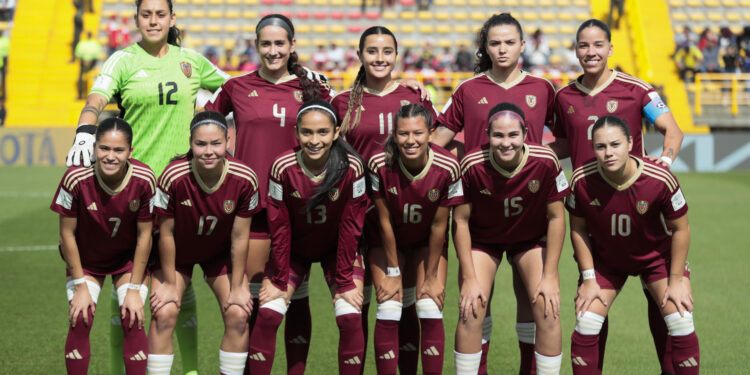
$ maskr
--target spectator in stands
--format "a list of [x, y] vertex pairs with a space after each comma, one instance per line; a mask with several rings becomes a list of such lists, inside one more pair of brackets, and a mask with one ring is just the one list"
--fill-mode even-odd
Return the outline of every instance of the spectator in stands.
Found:
[[543, 36], [541, 29], [537, 29], [532, 35], [529, 41], [526, 43], [526, 47], [524, 51], [524, 63], [525, 67], [539, 66], [543, 67], [547, 65], [550, 54], [550, 48]]
[[444, 47], [443, 53], [439, 56], [438, 61], [439, 67], [438, 71], [443, 72], [448, 72], [452, 71], [452, 65], [455, 60], [455, 55], [451, 52], [450, 47]]
[[358, 53], [356, 46], [351, 46], [346, 53], [346, 70], [354, 68], [354, 75], [358, 71], [360, 64]]
[[234, 62], [233, 50], [231, 48], [227, 48], [225, 51], [225, 60], [221, 67], [221, 70], [228, 72], [235, 71], [239, 70], [239, 67]]
[[328, 62], [328, 66], [329, 70], [333, 70], [337, 65], [339, 69], [346, 66], [346, 51], [342, 47], [337, 45], [335, 42], [332, 42], [327, 52]]
[[675, 55], [679, 50], [679, 49], [688, 45], [695, 43], [697, 43], [698, 39], [697, 34], [693, 33], [689, 26], [685, 26], [682, 33], [675, 35], [675, 42], [676, 46]]
[[119, 38], [119, 46], [122, 48], [129, 46], [132, 43], [128, 17], [122, 16], [122, 24], [120, 28]]
[[0, 21], [11, 22], [13, 21], [13, 17], [15, 9], [16, 0], [0, 0]]
[[255, 70], [259, 67], [257, 65], [253, 63], [253, 62], [248, 55], [244, 53], [240, 55], [239, 62], [239, 70], [243, 72], [250, 72]]
[[416, 66], [418, 59], [414, 51], [410, 48], [406, 48], [402, 59], [403, 71], [408, 72], [416, 70]]
[[702, 50], [703, 58], [701, 67], [700, 71], [703, 72], [712, 73], [719, 72], [720, 68], [719, 63], [719, 49], [717, 45], [718, 41], [714, 39], [707, 39], [704, 49]]
[[715, 33], [712, 31], [708, 27], [704, 29], [699, 38], [698, 44], [698, 48], [702, 51], [704, 51], [706, 47], [709, 42], [714, 42], [714, 44], [718, 44], [718, 39]]
[[738, 38], [737, 42], [739, 50], [743, 53], [746, 58], [750, 55], [750, 26], [744, 26], [742, 35]]
[[[610, 8], [609, 12], [608, 25], [612, 28], [619, 29], [619, 23], [624, 11], [624, 4], [625, 0], [610, 0]], [[617, 17], [614, 16], [615, 11], [617, 11]]]
[[121, 27], [119, 23], [115, 14], [112, 14], [108, 23], [106, 27], [108, 39], [107, 48], [108, 46], [108, 55], [112, 55], [116, 51], [119, 49]]
[[567, 48], [561, 47], [556, 52], [562, 59], [562, 64], [566, 73], [576, 73], [581, 72], [582, 69], [576, 55], [576, 44], [573, 40]]
[[219, 62], [217, 48], [214, 46], [209, 46], [205, 48], [204, 57], [210, 61], [213, 65], [218, 67], [219, 66]]
[[255, 44], [255, 40], [256, 38], [254, 34], [248, 34], [244, 37], [245, 47], [243, 54], [248, 57], [250, 63], [258, 68], [260, 62], [259, 58]]
[[325, 45], [321, 44], [322, 45], [318, 45], [318, 49], [311, 56], [311, 63], [315, 66], [315, 70], [322, 71], [326, 69], [326, 66], [329, 60], [328, 54], [325, 49]]
[[[702, 63], [703, 56], [700, 50], [695, 45], [687, 45], [678, 49], [678, 50], [674, 57], [676, 63], [678, 68], [681, 79], [686, 80], [686, 78], [690, 78], [691, 82], [693, 81], [693, 76], [700, 67]], [[687, 77], [687, 73], [691, 73], [689, 77]]]
[[738, 50], [737, 46], [734, 44], [729, 44], [723, 51], [721, 55], [721, 60], [723, 64], [723, 71], [727, 73], [741, 73], [741, 57]]
[[71, 57], [69, 62], [75, 62], [75, 49], [78, 44], [80, 39], [80, 35], [83, 29], [83, 14], [84, 12], [82, 0], [74, 0], [75, 11], [73, 19], [73, 24], [74, 28], [73, 33], [73, 40], [71, 44]]
[[719, 45], [720, 49], [724, 49], [730, 45], [738, 43], [736, 37], [729, 28], [725, 26], [726, 27], [721, 27], [719, 35]]
[[[3, 105], [6, 98], [6, 79], [8, 58], [10, 46], [10, 40], [6, 33], [0, 30], [0, 95], [0, 99], [3, 103]], [[4, 114], [4, 107], [3, 112]]]
[[459, 46], [459, 50], [456, 56], [454, 70], [461, 72], [470, 72], [473, 70], [474, 56], [469, 52], [468, 52], [466, 44], [462, 44]]
[[102, 50], [102, 46], [93, 36], [91, 32], [87, 32], [87, 38], [79, 42], [75, 50], [75, 57], [79, 59], [80, 65], [78, 81], [78, 99], [85, 99], [88, 92], [88, 77], [87, 73], [93, 69], [101, 55]]

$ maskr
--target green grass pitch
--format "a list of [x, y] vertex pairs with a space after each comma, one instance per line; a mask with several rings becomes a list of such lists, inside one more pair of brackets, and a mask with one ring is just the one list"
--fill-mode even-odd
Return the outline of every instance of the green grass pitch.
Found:
[[[63, 351], [67, 328], [67, 306], [64, 288], [64, 264], [54, 246], [58, 241], [58, 218], [48, 209], [54, 191], [64, 170], [58, 167], [1, 167], [0, 172], [0, 330], [0, 374], [60, 374], [65, 372]], [[750, 209], [750, 172], [734, 172], [723, 174], [705, 174], [689, 173], [677, 175], [688, 202], [692, 237], [689, 259], [692, 270], [692, 282], [695, 301], [695, 320], [701, 346], [702, 369], [705, 374], [747, 374], [746, 361], [748, 357], [747, 341], [750, 336], [750, 324], [746, 321], [750, 307], [747, 284], [750, 280]], [[659, 369], [647, 324], [646, 305], [639, 281], [631, 278], [612, 308], [605, 374], [659, 374]], [[493, 304], [494, 327], [489, 365], [490, 374], [517, 374], [518, 350], [514, 328], [515, 312], [508, 267], [505, 262], [498, 273]], [[308, 361], [308, 374], [335, 374], [338, 336], [331, 302], [319, 268], [314, 266], [311, 284], [311, 302], [313, 318], [313, 339]], [[194, 274], [199, 313], [199, 367], [202, 374], [216, 373], [218, 368], [218, 348], [223, 329], [216, 300], [202, 279], [199, 267]], [[567, 236], [560, 267], [562, 300], [563, 374], [570, 374], [570, 336], [574, 325], [573, 302], [576, 288], [577, 270]], [[105, 374], [108, 370], [108, 326], [111, 283], [102, 290], [91, 339], [92, 353], [90, 374]], [[451, 251], [445, 313], [446, 349], [444, 370], [446, 374], [454, 373], [452, 351], [457, 312], [456, 254]], [[373, 305], [370, 315], [371, 331], [365, 373], [374, 374], [372, 334], [375, 313]], [[274, 373], [285, 373], [283, 343], [279, 340]], [[181, 373], [179, 353], [176, 358], [173, 374]]]

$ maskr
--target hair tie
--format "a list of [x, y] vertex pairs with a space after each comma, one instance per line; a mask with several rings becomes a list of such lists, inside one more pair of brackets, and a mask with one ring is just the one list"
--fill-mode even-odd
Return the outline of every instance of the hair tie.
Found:
[[323, 110], [332, 116], [334, 121], [334, 124], [337, 124], [337, 118], [334, 112], [328, 108], [325, 107], [321, 105], [314, 104], [303, 108], [299, 111], [296, 117], [297, 122], [299, 122], [299, 119], [303, 113], [309, 110], [314, 108]]
[[206, 119], [198, 122], [192, 125], [190, 129], [191, 131], [197, 127], [200, 126], [204, 125], [213, 124], [217, 125], [227, 130], [227, 125], [218, 121], [210, 119]]
[[517, 113], [513, 111], [508, 110], [505, 110], [497, 112], [490, 117], [488, 121], [488, 126], [492, 126], [490, 125], [496, 120], [502, 116], [504, 116], [512, 118], [518, 120], [523, 128], [526, 128], [525, 122], [523, 118]]
[[294, 37], [294, 33], [289, 24], [284, 20], [276, 15], [272, 15], [259, 23], [256, 28], [256, 34], [259, 36], [260, 31], [267, 26], [277, 26], [282, 28], [286, 30], [289, 36], [292, 38]]

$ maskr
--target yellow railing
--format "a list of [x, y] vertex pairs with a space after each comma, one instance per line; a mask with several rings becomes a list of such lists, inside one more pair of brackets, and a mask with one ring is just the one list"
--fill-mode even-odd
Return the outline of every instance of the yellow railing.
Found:
[[725, 73], [699, 73], [695, 75], [695, 83], [689, 86], [688, 90], [694, 94], [694, 114], [700, 116], [703, 112], [704, 107], [709, 106], [718, 106], [725, 107], [729, 106], [729, 113], [734, 116], [738, 115], [740, 105], [750, 105], [750, 92], [746, 91], [750, 88], [750, 73], [737, 74]]

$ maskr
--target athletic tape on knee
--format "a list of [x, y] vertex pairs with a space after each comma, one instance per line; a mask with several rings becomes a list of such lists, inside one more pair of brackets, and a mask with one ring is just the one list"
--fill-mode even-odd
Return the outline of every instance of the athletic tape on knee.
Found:
[[605, 317], [595, 313], [587, 311], [585, 313], [576, 317], [575, 331], [582, 335], [597, 335], [600, 333]]
[[403, 305], [401, 302], [390, 300], [384, 302], [377, 305], [376, 319], [383, 320], [400, 321]]
[[[126, 295], [128, 290], [128, 284], [124, 284], [118, 287], [116, 291], [118, 300], [118, 306], [122, 307]], [[139, 292], [141, 299], [144, 304], [148, 295], [148, 286], [141, 284], [140, 287]]]
[[679, 312], [672, 313], [664, 317], [670, 336], [687, 336], [695, 331], [692, 313], [685, 311], [682, 317]]
[[335, 301], [334, 305], [335, 311], [335, 316], [337, 317], [349, 314], [361, 314], [356, 308], [343, 298], [340, 298]]
[[433, 299], [429, 298], [424, 298], [417, 300], [416, 305], [417, 315], [419, 319], [442, 319], [443, 315], [438, 306]]
[[301, 299], [309, 297], [309, 284], [308, 280], [303, 280], [303, 281], [297, 288], [293, 294], [290, 300], [294, 300]]
[[[88, 279], [86, 279], [86, 283], [91, 297], [94, 303], [97, 303], [98, 299], [101, 289], [95, 282]], [[76, 289], [72, 279], [66, 283], [66, 290], [69, 303], [73, 298], [75, 294]]]
[[536, 326], [534, 322], [517, 322], [515, 327], [518, 338], [520, 342], [528, 344], [535, 344], [535, 336]]
[[416, 302], [416, 287], [412, 287], [410, 288], [404, 288], [403, 291], [403, 306], [404, 308], [409, 307], [415, 304]]
[[371, 300], [372, 290], [372, 286], [364, 286], [363, 291], [364, 298], [363, 302], [363, 306], [366, 306], [370, 304]]
[[250, 282], [249, 285], [250, 293], [252, 294], [253, 298], [258, 298], [259, 292], [262, 286], [262, 283], [256, 283]]
[[489, 341], [491, 337], [492, 329], [493, 324], [491, 315], [486, 315], [482, 323], [482, 344], [484, 344]]
[[288, 307], [285, 298], [280, 297], [265, 303], [260, 306], [260, 308], [265, 308], [270, 309], [279, 313], [282, 315], [286, 314]]

